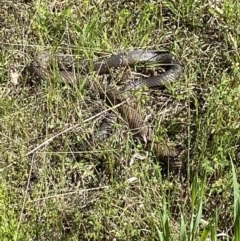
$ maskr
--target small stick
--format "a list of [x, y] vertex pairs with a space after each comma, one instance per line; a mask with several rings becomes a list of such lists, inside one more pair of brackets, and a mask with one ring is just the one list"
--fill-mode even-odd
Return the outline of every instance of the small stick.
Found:
[[[26, 157], [34, 153], [41, 148], [46, 145], [53, 141], [53, 140], [59, 136], [64, 134], [74, 129], [80, 125], [81, 124], [75, 124], [75, 125], [70, 127], [59, 133], [53, 136], [46, 140], [42, 143], [36, 147], [32, 150], [28, 152], [25, 156]], [[87, 122], [92, 120], [93, 119], [109, 111], [109, 110], [117, 108], [127, 102], [125, 101], [124, 101], [120, 103], [99, 113], [83, 121], [83, 123], [87, 123]]]

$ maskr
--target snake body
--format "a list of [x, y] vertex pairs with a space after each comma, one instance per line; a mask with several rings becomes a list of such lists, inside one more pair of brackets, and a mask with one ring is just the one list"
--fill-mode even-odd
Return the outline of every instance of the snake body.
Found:
[[[108, 74], [111, 69], [115, 69], [120, 67], [131, 66], [137, 63], [152, 63], [152, 62], [163, 65], [166, 69], [166, 71], [159, 74], [158, 75], [140, 79], [133, 83], [128, 84], [120, 91], [115, 90], [108, 88], [103, 91], [104, 88], [99, 88], [100, 96], [104, 96], [107, 97], [108, 101], [111, 105], [115, 105], [120, 104], [117, 110], [125, 121], [127, 122], [134, 135], [140, 138], [144, 145], [154, 150], [160, 161], [166, 162], [166, 156], [168, 156], [171, 151], [166, 150], [167, 147], [155, 142], [153, 130], [147, 126], [140, 114], [132, 107], [126, 103], [123, 93], [131, 89], [137, 89], [145, 85], [150, 88], [162, 86], [166, 84], [175, 81], [181, 75], [182, 67], [179, 61], [171, 52], [163, 50], [132, 50], [134, 51], [123, 52], [109, 57], [105, 59], [99, 59], [95, 61], [90, 66], [90, 62], [83, 60], [78, 64], [87, 74], [92, 70], [99, 74]], [[37, 78], [45, 79], [51, 74], [48, 68], [49, 64], [52, 60], [51, 55], [44, 53], [33, 60], [29, 69]], [[59, 70], [60, 75], [65, 81], [72, 82], [76, 80], [76, 75], [74, 71], [69, 69], [66, 65], [71, 66], [71, 61], [65, 60], [64, 65], [67, 67], [63, 70]], [[86, 82], [86, 86], [90, 85]]]

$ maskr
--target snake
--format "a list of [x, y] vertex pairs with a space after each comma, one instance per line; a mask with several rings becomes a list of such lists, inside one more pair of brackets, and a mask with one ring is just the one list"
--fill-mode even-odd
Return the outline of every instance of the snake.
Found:
[[[134, 137], [138, 137], [145, 147], [154, 151], [157, 158], [163, 163], [169, 162], [167, 160], [168, 156], [174, 153], [173, 149], [167, 145], [164, 145], [155, 141], [153, 129], [148, 126], [141, 114], [136, 109], [126, 102], [126, 97], [125, 93], [131, 90], [136, 90], [144, 86], [151, 88], [160, 87], [172, 82], [179, 78], [183, 70], [183, 68], [178, 58], [174, 54], [167, 50], [155, 50], [135, 49], [137, 50], [126, 51], [115, 54], [107, 58], [101, 58], [94, 60], [92, 64], [87, 60], [82, 60], [77, 64], [85, 74], [88, 74], [92, 71], [96, 72], [98, 75], [109, 74], [112, 69], [123, 67], [133, 66], [137, 64], [141, 64], [156, 63], [164, 67], [164, 71], [156, 75], [145, 78], [141, 78], [136, 81], [126, 84], [120, 91], [112, 88], [106, 88], [100, 85], [98, 89], [100, 96], [105, 97], [109, 105], [114, 106], [118, 106], [116, 109], [120, 116], [125, 120], [132, 132]], [[52, 54], [45, 52], [34, 57], [27, 69], [33, 75], [38, 79], [45, 80], [52, 75], [49, 67], [53, 59]], [[59, 67], [59, 76], [64, 80], [71, 83], [77, 80], [76, 72], [69, 66], [72, 66], [72, 60], [66, 57], [64, 59], [64, 63], [60, 63], [65, 67]], [[86, 80], [85, 85], [88, 89], [91, 84]], [[61, 62], [63, 58], [59, 58], [56, 62]], [[105, 124], [105, 128], [108, 128], [108, 124]]]

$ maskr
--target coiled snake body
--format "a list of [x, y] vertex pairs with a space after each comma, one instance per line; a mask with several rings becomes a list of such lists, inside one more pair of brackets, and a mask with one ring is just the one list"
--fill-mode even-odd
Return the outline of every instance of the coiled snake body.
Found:
[[[140, 114], [132, 107], [125, 102], [125, 97], [121, 94], [127, 90], [140, 88], [140, 87], [145, 85], [150, 88], [162, 86], [175, 80], [179, 77], [182, 71], [182, 68], [177, 58], [173, 54], [168, 51], [154, 50], [132, 50], [134, 51], [123, 52], [105, 59], [101, 59], [94, 61], [93, 65], [91, 66], [93, 71], [95, 71], [99, 74], [109, 74], [110, 69], [134, 65], [137, 63], [145, 63], [152, 62], [160, 64], [166, 67], [166, 71], [159, 74], [158, 75], [140, 79], [133, 83], [126, 85], [121, 91], [105, 88], [99, 88], [99, 91], [102, 91], [101, 95], [106, 97], [111, 105], [116, 105], [122, 103], [116, 110], [121, 114], [122, 118], [126, 121], [133, 132], [134, 135], [138, 136], [147, 147], [151, 147], [155, 152], [160, 161], [166, 162], [166, 155], [168, 155], [168, 151], [166, 151], [166, 145], [164, 148], [161, 144], [154, 142], [154, 137], [153, 130], [147, 126]], [[33, 60], [30, 66], [29, 71], [37, 77], [42, 79], [46, 79], [51, 74], [47, 67], [52, 60], [50, 54], [44, 53]], [[75, 73], [73, 70], [59, 70], [60, 75], [63, 79], [71, 82], [76, 79]], [[79, 64], [85, 71], [90, 72], [90, 63], [87, 61], [81, 61]], [[89, 86], [87, 82], [85, 86]]]

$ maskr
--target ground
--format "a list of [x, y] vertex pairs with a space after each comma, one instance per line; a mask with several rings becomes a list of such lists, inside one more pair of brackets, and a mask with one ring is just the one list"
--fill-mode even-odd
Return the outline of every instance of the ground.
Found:
[[[1, 204], [0, 233], [2, 240], [240, 240], [239, 187], [239, 149], [240, 127], [239, 121], [240, 101], [239, 67], [240, 3], [232, 0], [209, 1], [202, 0], [154, 1], [69, 1], [65, 0], [7, 1], [2, 0], [0, 4], [1, 53], [0, 58], [0, 135], [1, 166], [0, 199]], [[114, 124], [113, 134], [104, 140], [96, 141], [95, 145], [89, 145], [89, 138], [94, 135], [105, 112], [109, 107], [96, 92], [86, 89], [82, 81], [72, 84], [61, 81], [56, 68], [52, 71], [52, 77], [47, 81], [38, 81], [26, 75], [26, 68], [36, 56], [44, 51], [74, 55], [75, 59], [87, 59], [92, 60], [98, 57], [105, 57], [118, 52], [137, 48], [154, 49], [168, 49], [178, 57], [184, 69], [180, 79], [162, 89], [152, 90], [143, 89], [134, 93], [136, 107], [152, 127], [158, 140], [165, 140], [174, 145], [177, 151], [177, 161], [182, 166], [175, 171], [159, 162], [150, 150], [146, 150], [140, 142], [134, 139], [126, 123], [120, 117]], [[112, 80], [126, 79], [130, 70], [121, 70], [111, 75]], [[91, 73], [92, 81], [101, 81], [95, 74]]]

